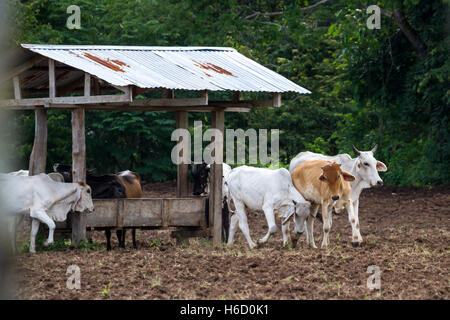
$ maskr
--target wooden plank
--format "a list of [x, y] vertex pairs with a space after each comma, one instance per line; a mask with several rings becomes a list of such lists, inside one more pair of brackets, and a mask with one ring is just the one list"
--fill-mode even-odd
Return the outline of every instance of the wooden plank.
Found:
[[[188, 187], [188, 164], [183, 163], [177, 165], [177, 197], [187, 197], [189, 192]], [[177, 128], [187, 129], [189, 128], [188, 121], [188, 111], [176, 111], [176, 118]], [[180, 155], [183, 156], [183, 150]]]
[[[208, 218], [209, 224], [209, 228], [210, 236], [213, 236], [214, 234], [214, 202], [215, 193], [211, 191], [214, 190], [215, 186], [216, 179], [215, 178], [215, 171], [211, 165], [209, 175], [209, 205], [208, 212], [209, 216]], [[213, 111], [211, 114], [211, 128], [215, 128], [216, 126], [216, 119], [215, 114]], [[214, 141], [212, 137], [211, 142]]]
[[47, 58], [41, 55], [32, 58], [19, 66], [15, 67], [15, 68], [0, 79], [0, 83], [4, 83], [3, 82], [11, 79], [15, 76], [16, 76], [29, 69], [35, 65], [46, 59]]
[[118, 204], [119, 199], [93, 199], [94, 207], [94, 212], [87, 214], [86, 223], [87, 227], [113, 227], [117, 226]]
[[123, 227], [145, 227], [149, 226], [156, 227], [160, 227], [163, 225], [162, 216], [162, 211], [163, 205], [161, 199], [146, 199], [141, 198], [141, 199], [122, 199], [120, 200], [124, 203], [123, 214]]
[[20, 85], [20, 81], [19, 76], [14, 76], [13, 79], [14, 93], [14, 97], [17, 101], [18, 100], [22, 99], [22, 95]]
[[91, 96], [91, 78], [90, 74], [86, 73], [85, 72], [84, 79], [84, 96], [87, 97]]
[[213, 230], [213, 242], [216, 246], [222, 243], [222, 183], [223, 171], [222, 167], [223, 157], [223, 143], [224, 121], [224, 111], [216, 111], [211, 114], [214, 119], [214, 127], [219, 130], [222, 134], [222, 138], [215, 138], [215, 147], [214, 162], [211, 166], [211, 171], [214, 171], [213, 177], [214, 181], [213, 186], [210, 191], [213, 195], [213, 203], [212, 205], [214, 221]]
[[208, 97], [201, 97], [199, 98], [191, 98], [169, 99], [164, 98], [158, 99], [137, 99], [130, 103], [130, 106], [146, 106], [150, 107], [155, 106], [174, 107], [191, 106], [197, 106], [208, 105]]
[[246, 107], [250, 108], [255, 107], [272, 107], [273, 105], [273, 99], [269, 100], [241, 100], [237, 102], [229, 101], [209, 101], [208, 105], [216, 107], [220, 107], [224, 108], [231, 107]]
[[[72, 175], [74, 183], [79, 181], [86, 182], [86, 156], [85, 133], [85, 113], [84, 109], [74, 109], [72, 112]], [[82, 240], [86, 239], [86, 228], [87, 220], [86, 213], [74, 213], [72, 220], [72, 245], [79, 245]]]
[[281, 107], [282, 103], [281, 100], [281, 93], [273, 93], [273, 107]]
[[55, 74], [55, 62], [53, 59], [49, 59], [48, 61], [49, 83], [49, 96], [50, 98], [54, 98], [56, 97], [56, 93]]
[[35, 106], [42, 106], [46, 104], [65, 104], [69, 105], [74, 104], [88, 104], [107, 103], [111, 103], [130, 102], [130, 98], [129, 95], [121, 94], [123, 95], [115, 95], [85, 96], [60, 97], [50, 98], [37, 98], [16, 100], [14, 99], [0, 100], [0, 105], [6, 107], [17, 107], [14, 109], [27, 109], [22, 107]]
[[46, 110], [41, 109], [39, 110], [35, 110], [35, 134], [33, 148], [30, 156], [29, 169], [29, 175], [35, 175], [46, 172], [46, 166], [47, 144], [47, 114]]
[[[187, 227], [204, 228], [205, 224], [204, 214], [205, 210], [205, 198], [201, 197], [194, 197], [190, 198], [154, 198], [124, 199], [94, 199], [94, 211], [86, 216], [86, 227], [104, 228], [107, 227], [153, 227], [157, 228], [180, 227]], [[71, 229], [71, 224], [70, 219], [57, 223], [57, 229]], [[73, 219], [73, 213], [70, 218]]]
[[200, 227], [204, 225], [205, 199], [203, 198], [179, 198], [173, 199], [163, 199], [163, 215], [166, 215], [166, 218], [170, 227]]

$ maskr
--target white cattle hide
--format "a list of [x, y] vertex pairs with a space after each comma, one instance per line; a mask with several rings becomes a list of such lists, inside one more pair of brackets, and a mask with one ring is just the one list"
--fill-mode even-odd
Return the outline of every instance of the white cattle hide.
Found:
[[[93, 205], [90, 187], [82, 183], [67, 183], [55, 182], [47, 174], [41, 174], [33, 176], [16, 176], [5, 174], [0, 174], [0, 192], [2, 209], [4, 213], [15, 221], [17, 216], [29, 214], [32, 219], [32, 225], [30, 245], [30, 252], [35, 252], [35, 237], [38, 231], [39, 223], [45, 223], [49, 228], [49, 236], [44, 245], [50, 245], [53, 241], [53, 234], [55, 227], [54, 221], [65, 221], [69, 211], [80, 212], [86, 211], [93, 212]], [[15, 251], [15, 226], [12, 234], [13, 246], [13, 251]]]
[[[310, 208], [310, 204], [301, 195], [293, 185], [289, 172], [285, 169], [271, 170], [270, 169], [242, 166], [232, 170], [228, 176], [226, 183], [228, 187], [228, 196], [233, 200], [236, 211], [231, 218], [228, 246], [232, 244], [236, 227], [238, 223], [250, 247], [253, 248], [257, 245], [252, 241], [250, 236], [245, 208], [256, 211], [263, 211], [265, 215], [268, 225], [268, 232], [263, 238], [258, 240], [259, 244], [265, 243], [269, 238], [277, 229], [275, 221], [275, 214], [284, 219], [291, 208], [295, 207], [296, 231], [300, 234], [304, 229], [304, 222]], [[283, 223], [283, 244], [290, 240]]]

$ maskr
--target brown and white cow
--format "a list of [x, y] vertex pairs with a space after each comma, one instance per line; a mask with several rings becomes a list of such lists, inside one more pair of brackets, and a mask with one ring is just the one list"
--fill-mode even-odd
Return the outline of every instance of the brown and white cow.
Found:
[[[92, 188], [92, 198], [95, 199], [122, 198], [141, 198], [143, 193], [140, 178], [137, 173], [127, 170], [118, 173], [98, 176], [93, 175], [91, 170], [87, 170], [86, 179], [87, 184]], [[72, 169], [70, 165], [58, 164], [57, 162], [53, 167], [55, 172], [61, 173], [64, 178], [65, 182], [72, 182]], [[119, 228], [115, 230], [119, 244], [119, 247], [125, 248], [125, 228]], [[107, 251], [111, 250], [111, 228], [103, 228], [105, 231], [107, 246]], [[132, 235], [133, 247], [136, 248], [136, 240], [135, 236], [136, 232], [136, 228], [132, 228]]]
[[314, 220], [320, 205], [322, 206], [323, 230], [324, 234], [322, 244], [322, 248], [326, 248], [329, 244], [329, 234], [332, 223], [332, 218], [331, 211], [336, 201], [339, 201], [347, 210], [352, 229], [352, 243], [355, 247], [362, 239], [359, 230], [359, 223], [357, 218], [354, 213], [351, 196], [352, 196], [350, 181], [356, 180], [354, 176], [348, 172], [342, 169], [338, 163], [324, 160], [312, 160], [299, 164], [294, 170], [291, 175], [293, 184], [306, 200], [311, 202], [311, 212], [307, 219], [307, 241], [310, 246], [317, 248], [314, 242], [313, 229]]

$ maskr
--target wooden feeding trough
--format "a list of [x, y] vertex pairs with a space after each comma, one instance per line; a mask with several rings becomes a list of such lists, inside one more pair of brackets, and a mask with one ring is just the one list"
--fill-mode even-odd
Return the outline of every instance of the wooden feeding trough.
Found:
[[[94, 200], [95, 211], [91, 214], [76, 214], [69, 220], [56, 226], [72, 230], [72, 243], [77, 244], [86, 237], [86, 228], [119, 227], [163, 228], [174, 227], [208, 231], [213, 237], [213, 243], [221, 243], [222, 218], [222, 176], [224, 112], [247, 112], [256, 107], [281, 107], [281, 92], [309, 93], [309, 91], [238, 53], [233, 48], [201, 47], [147, 47], [101, 46], [31, 45], [22, 45], [17, 54], [18, 61], [14, 62], [15, 67], [4, 77], [0, 79], [0, 84], [9, 84], [11, 96], [0, 101], [0, 107], [11, 109], [33, 110], [35, 114], [35, 137], [29, 165], [30, 175], [45, 172], [47, 145], [47, 109], [72, 109], [72, 173], [74, 181], [86, 181], [85, 112], [93, 110], [118, 110], [171, 111], [176, 113], [176, 128], [188, 128], [188, 112], [212, 112], [212, 128], [218, 129], [222, 134], [212, 138], [216, 150], [210, 172], [209, 217], [209, 230], [204, 220], [205, 206], [205, 197], [188, 197], [188, 163], [177, 164], [177, 198], [157, 199], [108, 199]], [[266, 100], [240, 100], [241, 91], [270, 93], [272, 97]], [[231, 101], [211, 101], [208, 97], [209, 91], [232, 91]], [[161, 99], [138, 98], [143, 92], [161, 90]], [[196, 97], [188, 98], [175, 98], [177, 90], [192, 91]]]
[[[86, 216], [86, 227], [95, 228], [103, 228], [110, 227], [125, 228], [129, 227], [146, 228], [188, 227], [201, 228], [206, 228], [205, 217], [205, 204], [206, 202], [204, 197], [188, 197], [184, 198], [146, 198], [122, 199], [94, 199], [94, 212]], [[71, 229], [71, 225], [67, 221], [57, 223], [57, 229]]]

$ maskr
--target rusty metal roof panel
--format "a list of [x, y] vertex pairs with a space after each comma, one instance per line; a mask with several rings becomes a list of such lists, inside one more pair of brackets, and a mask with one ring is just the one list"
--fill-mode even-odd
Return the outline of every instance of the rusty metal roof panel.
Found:
[[93, 75], [113, 85], [120, 86], [134, 85], [143, 88], [159, 88], [193, 90], [269, 92], [284, 92], [311, 93], [309, 91], [271, 70], [244, 56], [232, 48], [210, 47], [153, 47], [119, 46], [47, 45], [23, 44], [24, 48], [45, 56]]

